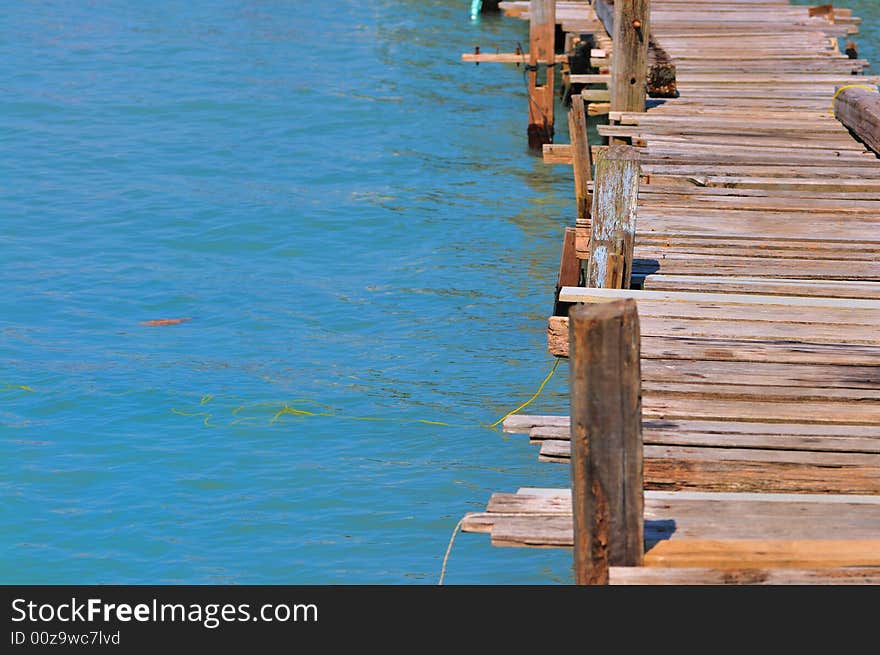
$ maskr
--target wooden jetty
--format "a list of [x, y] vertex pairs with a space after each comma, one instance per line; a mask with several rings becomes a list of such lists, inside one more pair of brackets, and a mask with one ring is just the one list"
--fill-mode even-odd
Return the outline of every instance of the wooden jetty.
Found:
[[[597, 0], [590, 2], [500, 2], [500, 9], [532, 22], [532, 67], [549, 66], [549, 91], [557, 61], [570, 96], [570, 144], [552, 144], [552, 125], [541, 128], [544, 161], [574, 166], [574, 224], [566, 229], [553, 313], [548, 322], [549, 352], [569, 360], [571, 416], [511, 416], [503, 427], [540, 445], [540, 459], [570, 465], [571, 489], [528, 489], [492, 495], [485, 512], [466, 515], [463, 531], [489, 533], [495, 545], [574, 548], [575, 581], [580, 584], [880, 584], [880, 158], [880, 94], [853, 42], [840, 43], [855, 33], [859, 20], [844, 8], [794, 6], [782, 0]], [[566, 54], [546, 48], [549, 19], [565, 33]], [[608, 115], [597, 131], [607, 143], [589, 144], [586, 116]], [[581, 43], [589, 46], [589, 71], [580, 72], [571, 54]], [[533, 78], [530, 108], [548, 100]], [[467, 61], [493, 61], [468, 54]]]

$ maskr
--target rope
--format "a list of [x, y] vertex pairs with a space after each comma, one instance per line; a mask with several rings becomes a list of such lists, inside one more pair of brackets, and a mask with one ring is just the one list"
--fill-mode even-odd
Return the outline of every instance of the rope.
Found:
[[876, 85], [854, 84], [850, 84], [841, 86], [837, 89], [832, 99], [831, 104], [831, 108], [832, 114], [834, 111], [834, 103], [837, 98], [842, 91], [849, 89], [855, 88], [859, 88], [871, 91], [875, 93], [879, 93]]
[[[571, 516], [566, 512], [488, 512], [484, 515], [500, 518], [509, 518]], [[442, 562], [440, 576], [438, 582], [438, 586], [442, 586], [445, 578], [448, 563], [456, 536], [460, 531], [464, 520], [464, 516], [456, 525], [453, 531]]]
[[462, 518], [457, 523], [453, 531], [444, 556], [441, 568], [440, 577], [439, 576], [438, 586], [442, 586], [444, 581], [448, 562], [455, 539], [461, 528], [464, 518]]
[[562, 358], [556, 358], [556, 359], [549, 373], [544, 379], [535, 393], [526, 401], [500, 418], [489, 426], [491, 429], [496, 427], [509, 417], [517, 413], [526, 407], [539, 397], [546, 385], [553, 376]]

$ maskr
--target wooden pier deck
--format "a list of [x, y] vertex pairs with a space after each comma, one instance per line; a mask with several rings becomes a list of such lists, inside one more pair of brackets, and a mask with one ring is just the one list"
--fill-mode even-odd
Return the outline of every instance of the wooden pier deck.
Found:
[[[673, 62], [679, 97], [647, 102], [646, 111], [609, 109], [609, 124], [598, 126], [603, 138], [636, 147], [640, 170], [630, 262], [632, 275], [621, 288], [585, 288], [592, 247], [595, 255], [598, 186], [583, 155], [586, 133], [572, 132], [573, 144], [544, 145], [545, 162], [574, 165], [580, 195], [586, 187], [593, 211], [580, 211], [563, 257], [556, 305], [564, 310], [548, 320], [549, 352], [567, 358], [574, 334], [564, 311], [569, 304], [634, 299], [638, 308], [640, 359], [645, 554], [636, 564], [609, 559], [611, 584], [772, 583], [880, 583], [880, 206], [880, 159], [834, 115], [835, 98], [841, 86], [874, 85], [880, 79], [863, 74], [869, 63], [842, 52], [837, 39], [852, 36], [859, 21], [843, 8], [793, 6], [783, 0], [650, 0], [650, 16], [635, 22]], [[494, 545], [570, 548], [574, 543], [571, 490], [524, 490], [493, 495], [485, 512], [466, 516], [464, 531], [490, 533]], [[624, 8], [596, 2], [555, 2], [555, 21], [578, 38], [595, 32], [592, 73], [566, 75], [570, 84], [591, 84], [582, 97], [606, 101], [595, 85], [610, 84], [609, 65], [618, 54], [610, 40], [614, 12], [647, 10], [647, 0], [617, 0]], [[503, 425], [508, 432], [529, 434], [544, 461], [572, 464], [572, 418], [565, 416], [512, 416]], [[530, 2], [500, 3], [509, 13], [530, 19]], [[875, 91], [849, 88], [835, 102], [856, 102]], [[592, 147], [593, 155], [605, 155], [606, 146]]]

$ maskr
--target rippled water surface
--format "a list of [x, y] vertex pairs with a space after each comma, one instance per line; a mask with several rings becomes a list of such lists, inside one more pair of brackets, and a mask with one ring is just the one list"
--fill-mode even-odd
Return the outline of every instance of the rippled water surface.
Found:
[[[491, 491], [567, 484], [567, 468], [538, 463], [528, 440], [481, 428], [529, 396], [549, 369], [541, 320], [548, 314], [561, 231], [571, 210], [571, 181], [526, 154], [523, 78], [511, 67], [461, 65], [458, 54], [480, 43], [510, 49], [528, 33], [522, 22], [498, 17], [470, 23], [467, 2], [301, 1], [69, 2], [7, 3], [0, 18], [0, 262], [0, 581], [39, 583], [393, 583], [435, 582], [451, 530], [463, 512], [481, 509]], [[564, 552], [492, 549], [485, 536], [463, 535], [457, 542], [449, 567], [449, 582], [558, 582], [569, 580], [570, 557]], [[537, 406], [539, 411], [564, 409], [565, 375], [560, 375]], [[191, 317], [178, 325], [151, 327], [141, 321]]]
[[[511, 50], [528, 36], [525, 22], [493, 16], [471, 24], [467, 2], [154, 0], [60, 1], [6, 3], [0, 19], [0, 577], [4, 583], [434, 583], [451, 530], [462, 513], [482, 509], [491, 491], [567, 484], [567, 467], [538, 463], [534, 446], [483, 427], [531, 395], [552, 364], [543, 340], [563, 228], [573, 211], [571, 179], [564, 167], [548, 168], [526, 153], [523, 78], [513, 67], [461, 65], [458, 54], [480, 44], [485, 52]], [[462, 535], [455, 545], [447, 577], [450, 583], [570, 582], [569, 553], [491, 548], [487, 536]], [[533, 411], [564, 412], [566, 376], [563, 366]], [[850, 2], [868, 20], [880, 14], [875, 2]], [[143, 321], [190, 318], [176, 325], [148, 326]], [[869, 38], [862, 37], [862, 54], [877, 60]]]

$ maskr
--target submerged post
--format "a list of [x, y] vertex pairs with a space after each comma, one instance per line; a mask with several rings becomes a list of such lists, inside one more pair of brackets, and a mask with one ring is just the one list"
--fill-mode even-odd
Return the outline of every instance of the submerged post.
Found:
[[589, 253], [585, 285], [594, 288], [629, 288], [631, 275], [635, 234], [640, 167], [638, 150], [629, 146], [613, 145], [597, 159], [594, 190], [592, 201]]
[[598, 304], [574, 306], [569, 312], [572, 495], [574, 528], [574, 571], [576, 585], [608, 584], [609, 566], [640, 566], [644, 556], [643, 447], [641, 425], [639, 320], [635, 301], [628, 299]]
[[[543, 145], [553, 141], [554, 127], [555, 35], [556, 22], [555, 17], [555, 0], [530, 0], [529, 6], [530, 22], [529, 71], [528, 77], [529, 109], [528, 140], [530, 149], [541, 150]], [[543, 73], [543, 81], [538, 73]]]
[[615, 0], [614, 5], [614, 31], [613, 38], [614, 50], [612, 62], [611, 87], [611, 111], [636, 112], [645, 112], [646, 86], [646, 79], [648, 64], [648, 47], [650, 32], [650, 0]]

